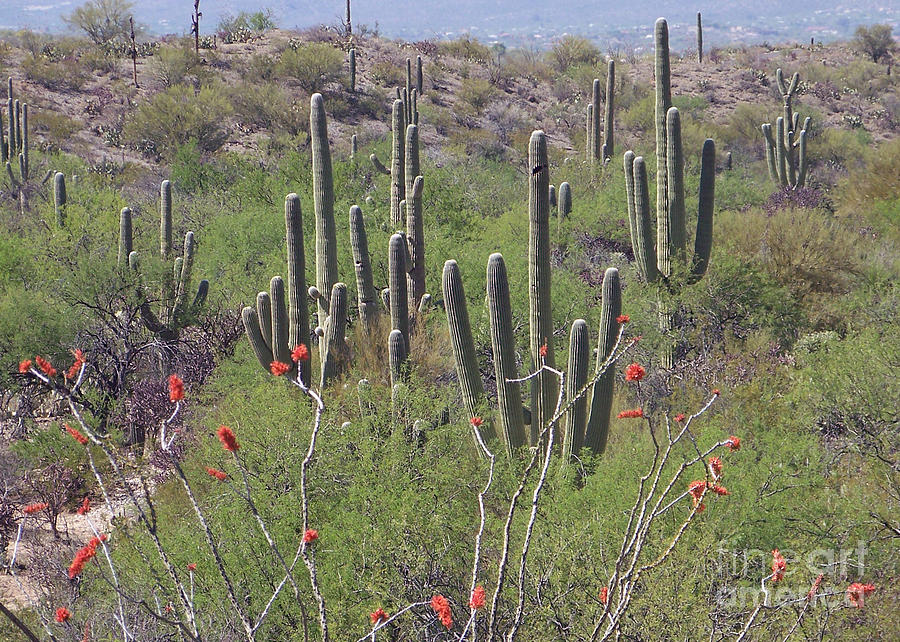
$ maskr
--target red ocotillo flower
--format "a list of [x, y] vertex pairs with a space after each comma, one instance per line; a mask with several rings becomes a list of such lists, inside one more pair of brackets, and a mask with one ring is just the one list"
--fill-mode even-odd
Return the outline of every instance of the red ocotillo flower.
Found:
[[76, 441], [82, 445], [86, 445], [89, 443], [89, 439], [76, 429], [67, 424], [63, 424], [66, 430]]
[[740, 450], [741, 446], [741, 440], [739, 437], [732, 435], [729, 439], [725, 441], [725, 445], [727, 445], [731, 451], [735, 451]]
[[303, 536], [303, 543], [310, 544], [317, 540], [319, 537], [318, 531], [315, 529], [307, 529]]
[[718, 479], [722, 475], [723, 469], [723, 464], [720, 458], [714, 456], [709, 458], [709, 468], [712, 475], [714, 479]]
[[858, 608], [863, 608], [865, 597], [867, 597], [875, 590], [875, 586], [872, 584], [865, 584], [856, 582], [849, 585], [847, 592], [847, 597], [851, 603]]
[[431, 601], [431, 607], [435, 612], [442, 623], [447, 629], [451, 628], [453, 623], [452, 616], [452, 612], [448, 601], [443, 595], [434, 595]]
[[63, 607], [56, 608], [55, 620], [59, 623], [63, 623], [69, 620], [71, 616], [71, 612], [67, 608]]
[[683, 413], [678, 413], [673, 419], [677, 422], [683, 422], [685, 419], [685, 414]]
[[276, 360], [270, 363], [270, 370], [273, 375], [278, 376], [282, 376], [290, 370], [290, 366], [287, 364]]
[[187, 569], [191, 572], [195, 571], [197, 566], [196, 563], [190, 563], [187, 565]]
[[53, 377], [57, 375], [57, 371], [52, 365], [49, 361], [39, 356], [35, 356], [35, 362], [38, 366], [48, 377]]
[[482, 585], [478, 585], [473, 591], [470, 598], [469, 606], [473, 609], [479, 609], [485, 607], [485, 590]]
[[292, 352], [291, 357], [294, 362], [307, 361], [309, 358], [309, 350], [305, 344], [298, 344]]
[[227, 473], [210, 467], [206, 467], [206, 471], [209, 476], [213, 477], [221, 482], [227, 478]]
[[605, 586], [601, 588], [601, 590], [599, 596], [601, 603], [606, 604], [608, 600], [608, 588], [609, 587]]
[[67, 372], [65, 376], [68, 379], [75, 379], [78, 375], [82, 367], [85, 363], [85, 359], [83, 353], [80, 349], [76, 349], [72, 352], [76, 360], [74, 362]]
[[168, 378], [168, 382], [170, 402], [174, 403], [184, 400], [184, 384], [180, 377], [176, 374], [171, 374]]
[[777, 582], [784, 578], [786, 567], [786, 560], [777, 548], [772, 551], [773, 559], [771, 569], [772, 567], [772, 581]]
[[483, 419], [479, 416], [475, 416], [470, 419], [470, 423], [473, 427], [478, 428], [482, 425], [483, 425]]
[[388, 621], [388, 614], [380, 607], [370, 614], [371, 622], [373, 626], [378, 624], [383, 621]]
[[46, 503], [34, 503], [24, 507], [23, 512], [27, 515], [31, 515], [47, 509], [49, 505]]
[[77, 510], [78, 515], [85, 515], [90, 511], [91, 507], [90, 501], [88, 497], [85, 497], [81, 505]]
[[625, 377], [626, 381], [633, 381], [640, 382], [646, 375], [646, 371], [639, 363], [632, 363], [625, 368]]
[[818, 591], [824, 578], [824, 574], [819, 574], [815, 580], [807, 594], [806, 599], [809, 600], [813, 599]]
[[19, 373], [23, 374], [28, 373], [32, 365], [32, 360], [28, 359], [24, 359], [26, 360], [21, 361], [19, 365]]
[[217, 436], [223, 445], [224, 449], [234, 453], [239, 449], [239, 445], [233, 432], [230, 428], [222, 424], [217, 431]]
[[617, 416], [617, 418], [643, 418], [644, 416], [642, 408], [638, 408], [621, 411]]
[[540, 357], [545, 358], [547, 357], [548, 353], [548, 349], [547, 340], [545, 339], [544, 343], [540, 346], [539, 353]]
[[616, 321], [617, 323], [622, 324], [629, 323], [630, 319], [629, 315], [624, 314], [617, 316]]

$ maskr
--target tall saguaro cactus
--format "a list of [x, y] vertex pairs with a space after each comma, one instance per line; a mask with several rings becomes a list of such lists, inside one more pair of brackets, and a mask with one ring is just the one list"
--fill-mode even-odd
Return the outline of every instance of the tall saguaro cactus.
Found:
[[349, 89], [352, 94], [356, 91], [356, 73], [357, 69], [356, 62], [356, 48], [351, 48], [348, 53], [349, 63]]
[[600, 80], [595, 78], [592, 87], [592, 97], [590, 114], [591, 120], [590, 130], [591, 134], [589, 139], [591, 154], [591, 163], [602, 162], [602, 143], [600, 137]]
[[608, 64], [606, 83], [606, 94], [604, 128], [604, 141], [602, 151], [603, 160], [611, 158], [614, 151], [614, 117], [615, 83], [615, 61], [611, 59]]
[[[571, 325], [567, 375], [565, 383], [566, 398], [571, 401], [587, 383], [588, 377], [590, 348], [589, 343], [589, 334], [587, 324], [583, 319], [578, 319]], [[563, 442], [563, 461], [569, 461], [573, 454], [577, 454], [583, 444], [588, 415], [587, 410], [588, 397], [582, 396], [577, 399], [567, 413]]]
[[425, 257], [424, 226], [422, 206], [422, 193], [424, 184], [419, 161], [419, 138], [417, 125], [411, 123], [406, 129], [405, 163], [406, 227], [407, 240], [409, 244], [408, 287], [409, 310], [417, 310], [420, 302], [425, 293]]
[[391, 223], [396, 228], [402, 224], [403, 213], [400, 204], [405, 198], [405, 149], [404, 140], [405, 124], [403, 101], [398, 99], [392, 104], [392, 146], [390, 203]]
[[392, 329], [400, 330], [409, 346], [409, 310], [407, 294], [407, 253], [406, 240], [403, 234], [397, 233], [391, 236], [389, 244], [389, 268], [390, 312]]
[[775, 134], [773, 137], [771, 123], [766, 123], [761, 126], [766, 145], [766, 155], [770, 178], [780, 186], [795, 189], [805, 186], [807, 174], [807, 138], [810, 121], [808, 116], [804, 121], [802, 129], [798, 133], [799, 123], [799, 114], [793, 111], [793, 98], [799, 85], [799, 73], [795, 72], [789, 84], [785, 82], [782, 69], [776, 69], [776, 80], [783, 99], [783, 116], [777, 118]]
[[[337, 248], [334, 214], [334, 195], [332, 165], [327, 129], [327, 122], [323, 98], [321, 94], [315, 92], [310, 99], [310, 130], [312, 154], [312, 177], [316, 238], [316, 286], [319, 294], [317, 298], [318, 320], [319, 327], [324, 328], [330, 312], [330, 296], [334, 284], [338, 281]], [[326, 356], [326, 346], [321, 340], [319, 344], [320, 357], [324, 363]]]
[[[533, 367], [537, 369], [544, 363], [551, 367], [555, 367], [553, 343], [553, 326], [551, 300], [550, 236], [549, 225], [550, 208], [549, 203], [549, 164], [546, 134], [539, 130], [532, 133], [529, 145], [529, 243], [528, 248], [529, 266], [530, 352]], [[532, 441], [552, 416], [557, 399], [558, 384], [555, 375], [546, 370], [532, 380]]]
[[[582, 445], [592, 450], [594, 454], [602, 454], [605, 450], [608, 437], [615, 382], [615, 371], [608, 367], [595, 382], [591, 393], [586, 428]], [[621, 285], [618, 270], [614, 268], [609, 268], [605, 271], [602, 286], [601, 317], [598, 338], [596, 362], [594, 377], [598, 374], [614, 348], [619, 330], [619, 323], [617, 319], [621, 314]], [[578, 449], [573, 447], [573, 454], [578, 455]]]
[[[300, 198], [296, 193], [290, 193], [285, 198], [285, 215], [289, 308], [289, 347], [293, 348], [301, 344], [308, 344], [310, 339], [309, 312], [306, 302], [307, 292], [306, 281], [304, 239]], [[311, 365], [309, 360], [298, 362], [300, 370], [300, 379], [309, 385], [311, 376]]]
[[362, 210], [354, 205], [350, 210], [350, 221], [351, 245], [355, 268], [357, 287], [357, 292], [359, 315], [364, 330], [370, 337], [375, 329], [378, 313], [378, 307], [376, 294], [373, 284], [373, 279], [366, 232]]
[[58, 227], [62, 228], [65, 226], [66, 208], [67, 199], [65, 179], [65, 175], [61, 172], [57, 172], [54, 176], [54, 204], [57, 223]]
[[697, 42], [698, 58], [698, 62], [702, 64], [703, 60], [703, 50], [702, 27], [702, 23], [701, 12], [697, 11]]

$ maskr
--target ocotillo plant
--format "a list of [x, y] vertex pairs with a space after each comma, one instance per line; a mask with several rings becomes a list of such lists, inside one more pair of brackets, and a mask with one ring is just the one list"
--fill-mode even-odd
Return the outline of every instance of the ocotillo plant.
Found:
[[[660, 17], [655, 26], [656, 69], [657, 211], [657, 231], [655, 252], [650, 222], [646, 167], [643, 158], [626, 151], [624, 158], [630, 227], [638, 272], [649, 282], [659, 282], [671, 294], [676, 294], [680, 285], [673, 277], [680, 272], [675, 266], [687, 261], [685, 254], [686, 230], [683, 170], [684, 162], [681, 138], [680, 113], [671, 104], [669, 65], [668, 32], [666, 21]], [[694, 254], [688, 265], [690, 272], [689, 281], [694, 281], [705, 275], [711, 248], [715, 174], [715, 145], [711, 139], [706, 139], [702, 154], [697, 229]], [[660, 329], [664, 334], [672, 330], [673, 316], [660, 291]], [[673, 366], [673, 349], [670, 343], [663, 352], [663, 366]]]
[[[164, 276], [159, 296], [159, 313], [154, 312], [151, 303], [143, 287], [139, 286], [141, 318], [146, 328], [165, 342], [177, 341], [181, 329], [189, 325], [206, 300], [210, 283], [205, 279], [200, 281], [193, 299], [189, 302], [188, 295], [191, 285], [195, 248], [194, 233], [189, 231], [185, 235], [182, 256], [175, 258], [172, 264], [172, 273]], [[172, 206], [170, 181], [161, 182], [160, 195], [160, 257], [163, 262], [172, 261]], [[119, 262], [121, 267], [126, 259], [130, 268], [139, 274], [140, 268], [139, 254], [133, 250], [133, 229], [131, 208], [123, 208], [120, 214]]]
[[[334, 285], [338, 280], [337, 246], [334, 215], [334, 193], [331, 154], [328, 140], [327, 123], [323, 97], [318, 93], [314, 93], [310, 100], [310, 130], [312, 157], [312, 179], [316, 237], [316, 287], [319, 294], [317, 298], [318, 326], [325, 329], [327, 320], [330, 314], [330, 296]], [[326, 358], [326, 345], [320, 341], [319, 345], [320, 359], [324, 365]]]
[[783, 115], [776, 120], [776, 130], [773, 136], [771, 123], [765, 123], [761, 127], [765, 139], [767, 163], [770, 177], [776, 184], [793, 189], [804, 186], [807, 175], [807, 164], [806, 143], [810, 121], [808, 116], [804, 121], [802, 129], [798, 132], [800, 115], [793, 111], [792, 101], [799, 84], [799, 73], [794, 73], [789, 84], [785, 82], [782, 69], [776, 70], [776, 80], [783, 99]]
[[364, 330], [367, 334], [371, 335], [375, 328], [378, 314], [378, 306], [374, 287], [366, 231], [362, 211], [357, 205], [350, 208], [350, 221], [351, 243], [356, 275], [359, 316]]
[[302, 344], [306, 345], [310, 339], [309, 312], [306, 302], [305, 259], [301, 204], [297, 194], [291, 193], [285, 197], [285, 217], [288, 266], [288, 306], [285, 305], [284, 287], [275, 282], [276, 277], [270, 285], [270, 293], [261, 292], [257, 295], [256, 308], [246, 306], [242, 311], [242, 317], [248, 339], [255, 354], [264, 370], [270, 370], [274, 361], [279, 361], [293, 368], [299, 368], [300, 380], [309, 385], [311, 374], [310, 359], [298, 359], [295, 366], [290, 354], [291, 350]]

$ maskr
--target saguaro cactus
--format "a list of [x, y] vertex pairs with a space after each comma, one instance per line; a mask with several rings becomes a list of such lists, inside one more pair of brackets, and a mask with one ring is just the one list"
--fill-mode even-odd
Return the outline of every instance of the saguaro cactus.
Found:
[[[304, 239], [300, 198], [296, 193], [290, 193], [285, 198], [285, 214], [289, 308], [289, 347], [292, 349], [301, 344], [308, 344], [310, 339], [309, 312], [306, 302], [307, 290], [306, 284]], [[298, 362], [300, 379], [309, 385], [311, 377], [311, 365], [309, 360]]]
[[589, 103], [586, 107], [586, 131], [585, 148], [586, 152], [585, 157], [588, 162], [592, 162], [593, 156], [592, 148], [593, 146], [593, 104]]
[[133, 249], [132, 209], [125, 207], [120, 210], [120, 224], [119, 243], [117, 259], [117, 265], [120, 267], [127, 266], [130, 255]]
[[416, 87], [418, 95], [421, 96], [423, 93], [424, 87], [423, 64], [422, 57], [419, 55], [416, 62]]
[[402, 224], [403, 213], [399, 203], [405, 199], [405, 155], [404, 134], [405, 130], [403, 108], [403, 101], [395, 100], [392, 107], [392, 145], [391, 178], [390, 208], [392, 225], [396, 228]]
[[55, 213], [58, 227], [63, 228], [65, 224], [67, 196], [66, 192], [65, 175], [61, 172], [57, 172], [54, 176], [54, 201]]
[[407, 294], [407, 253], [406, 240], [403, 234], [397, 233], [390, 238], [389, 247], [389, 271], [390, 309], [392, 329], [400, 330], [409, 345], [409, 310]]
[[[608, 437], [610, 418], [614, 393], [615, 373], [613, 368], [607, 368], [594, 383], [590, 399], [589, 411], [584, 439], [582, 445], [591, 449], [596, 454], [602, 454], [605, 450]], [[617, 319], [621, 314], [621, 287], [618, 270], [614, 268], [609, 268], [605, 271], [602, 287], [601, 317], [598, 338], [596, 363], [594, 377], [598, 374], [614, 348], [619, 330], [619, 323]], [[573, 454], [578, 455], [578, 450], [573, 448]]]
[[771, 123], [766, 123], [761, 126], [766, 145], [766, 155], [770, 178], [780, 186], [794, 189], [805, 186], [807, 174], [807, 163], [806, 144], [810, 118], [804, 119], [803, 128], [799, 132], [799, 114], [793, 112], [792, 100], [799, 85], [799, 73], [794, 73], [789, 84], [785, 82], [782, 69], [776, 69], [776, 80], [783, 99], [783, 116], [776, 119], [776, 131], [773, 137]]
[[[316, 238], [316, 286], [320, 295], [317, 299], [319, 327], [324, 328], [330, 312], [330, 296], [334, 284], [338, 281], [337, 250], [334, 215], [334, 192], [331, 157], [327, 131], [327, 121], [322, 94], [316, 93], [311, 96], [310, 105], [310, 130], [312, 154], [312, 177]], [[326, 356], [326, 347], [321, 340], [319, 344], [320, 357], [324, 363]]]
[[606, 96], [604, 126], [604, 142], [602, 150], [602, 155], [604, 163], [609, 158], [611, 158], [614, 151], [614, 107], [615, 85], [615, 61], [611, 59], [608, 64], [606, 83]]
[[[539, 130], [532, 133], [529, 145], [529, 273], [530, 351], [533, 368], [537, 369], [544, 363], [551, 367], [555, 367], [553, 343], [553, 325], [551, 303], [550, 237], [549, 226], [549, 165], [546, 134]], [[532, 442], [551, 417], [556, 404], [558, 386], [556, 378], [552, 373], [544, 371], [532, 380]]]
[[702, 29], [702, 25], [701, 12], [697, 11], [697, 40], [698, 58], [698, 62], [702, 64], [703, 60], [703, 50]]
[[[590, 353], [588, 325], [583, 319], [577, 319], [571, 326], [567, 375], [565, 383], [567, 400], [575, 399], [577, 395], [587, 383], [589, 367], [588, 362]], [[563, 439], [563, 462], [571, 461], [572, 455], [579, 452], [584, 440], [587, 420], [588, 397], [582, 394], [575, 402], [566, 414], [566, 421]]]
[[513, 331], [507, 272], [502, 255], [498, 253], [490, 254], [487, 266], [486, 290], [490, 324], [490, 330], [498, 399], [500, 432], [510, 454], [528, 442], [523, 413], [520, 384], [512, 380], [518, 379], [518, 374], [515, 356], [515, 343]]
[[600, 80], [595, 78], [592, 87], [592, 98], [590, 116], [591, 114], [591, 136], [590, 140], [591, 158], [591, 163], [602, 162], [602, 145], [600, 137]]
[[341, 371], [345, 363], [347, 348], [345, 340], [346, 334], [348, 300], [347, 287], [344, 283], [335, 283], [329, 298], [330, 303], [329, 314], [324, 330], [324, 357], [321, 367], [320, 387], [324, 389], [330, 380], [337, 376]]
[[349, 71], [350, 81], [349, 88], [351, 93], [355, 93], [356, 81], [356, 48], [351, 48], [348, 53], [349, 59]]
[[351, 245], [355, 268], [357, 287], [357, 296], [360, 320], [365, 332], [371, 335], [375, 328], [378, 314], [378, 308], [373, 280], [365, 226], [362, 211], [357, 205], [350, 208]]
[[390, 377], [392, 388], [405, 380], [405, 365], [408, 358], [408, 349], [406, 340], [401, 331], [396, 329], [390, 331], [388, 342]]

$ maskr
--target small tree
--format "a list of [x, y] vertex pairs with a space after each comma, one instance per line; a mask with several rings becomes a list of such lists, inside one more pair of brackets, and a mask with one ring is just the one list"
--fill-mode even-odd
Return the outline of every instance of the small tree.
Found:
[[129, 0], [90, 0], [64, 19], [65, 22], [85, 32], [88, 37], [97, 45], [116, 39], [128, 40], [131, 30], [129, 21], [134, 4]]
[[891, 53], [895, 47], [895, 43], [892, 34], [892, 27], [887, 24], [877, 24], [870, 27], [860, 25], [856, 30], [853, 45], [861, 52], [872, 58], [873, 62], [877, 62]]

